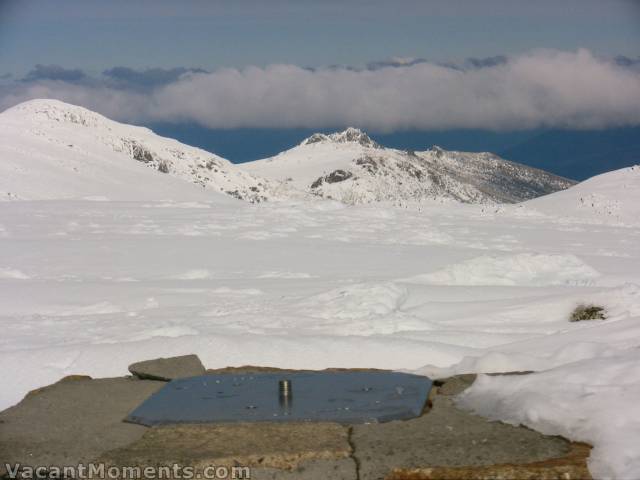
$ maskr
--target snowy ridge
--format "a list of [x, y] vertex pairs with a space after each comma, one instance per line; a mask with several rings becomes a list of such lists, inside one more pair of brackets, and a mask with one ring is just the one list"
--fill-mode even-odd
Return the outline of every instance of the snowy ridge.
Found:
[[386, 148], [373, 141], [363, 132], [353, 127], [344, 131], [328, 135], [314, 134], [295, 147], [270, 158], [243, 164], [243, 168], [257, 175], [285, 183], [314, 195], [337, 200], [349, 204], [357, 204], [384, 201], [397, 203], [438, 199], [445, 199], [468, 203], [516, 203], [567, 188], [576, 182], [539, 170], [504, 160], [490, 153], [471, 153], [447, 151], [437, 147], [421, 152], [405, 151]]
[[595, 176], [565, 191], [556, 193], [547, 197], [532, 200], [521, 205], [528, 210], [536, 211], [547, 215], [558, 216], [578, 222], [601, 223], [608, 223], [624, 225], [640, 225], [640, 166], [636, 165]]
[[[111, 179], [117, 184], [130, 182], [133, 189], [149, 183], [158, 183], [157, 174], [163, 174], [192, 183], [202, 188], [223, 193], [253, 202], [274, 198], [274, 188], [268, 182], [243, 171], [223, 158], [200, 149], [185, 145], [175, 140], [161, 137], [146, 128], [122, 124], [108, 119], [92, 111], [55, 100], [33, 100], [16, 106], [0, 114], [0, 169], [4, 174], [0, 180], [0, 196], [18, 198], [66, 198], [104, 192], [108, 198], [121, 189], [107, 190], [103, 184], [124, 169], [121, 180]], [[124, 164], [126, 160], [135, 160], [141, 165], [155, 171], [156, 175], [150, 174], [142, 175], [134, 166]], [[35, 183], [41, 183], [41, 192], [32, 188]], [[124, 198], [132, 198], [129, 192]]]

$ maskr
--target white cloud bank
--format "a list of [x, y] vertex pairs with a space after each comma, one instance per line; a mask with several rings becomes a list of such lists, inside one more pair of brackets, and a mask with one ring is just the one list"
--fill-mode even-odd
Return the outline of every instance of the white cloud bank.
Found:
[[0, 90], [0, 109], [33, 98], [55, 98], [85, 106], [122, 121], [193, 121], [211, 128], [264, 127], [298, 127], [321, 128], [352, 125], [376, 131], [407, 129], [483, 128], [500, 130], [542, 127], [591, 128], [640, 125], [640, 74], [637, 70], [597, 57], [587, 50], [572, 51], [534, 51], [488, 67], [463, 69], [423, 62], [401, 66], [360, 70], [333, 68], [311, 70], [292, 65], [274, 65], [263, 68], [221, 69], [211, 73], [188, 73], [168, 85], [142, 92], [113, 87], [99, 81], [80, 84], [61, 81], [17, 82]]

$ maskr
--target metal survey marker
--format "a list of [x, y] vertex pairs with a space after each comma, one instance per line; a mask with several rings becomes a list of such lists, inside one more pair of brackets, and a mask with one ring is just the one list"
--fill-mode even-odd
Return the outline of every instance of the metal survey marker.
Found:
[[351, 424], [364, 423], [374, 423], [413, 418], [421, 415], [433, 382], [427, 377], [402, 373], [370, 371], [342, 371], [337, 372], [260, 373], [243, 375], [231, 374], [207, 375], [173, 380], [151, 396], [129, 414], [125, 421], [150, 426], [164, 424], [189, 423], [249, 422], [335, 422]]

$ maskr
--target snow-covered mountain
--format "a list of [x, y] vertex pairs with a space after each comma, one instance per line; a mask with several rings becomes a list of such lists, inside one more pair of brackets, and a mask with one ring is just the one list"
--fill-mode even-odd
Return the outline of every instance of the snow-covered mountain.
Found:
[[395, 203], [433, 199], [448, 199], [468, 203], [514, 203], [570, 187], [574, 182], [545, 172], [507, 161], [489, 153], [448, 152], [436, 147], [424, 152], [404, 151], [386, 148], [373, 141], [362, 131], [352, 128], [331, 135], [314, 134], [299, 145], [272, 158], [236, 165], [212, 153], [160, 136], [145, 128], [118, 123], [89, 110], [55, 100], [32, 100], [0, 113], [0, 198], [45, 199], [60, 198], [103, 197], [111, 199], [184, 198], [217, 192], [251, 202], [281, 199], [330, 198], [349, 204], [356, 204], [384, 201]]
[[471, 153], [447, 151], [437, 147], [421, 152], [405, 151], [386, 148], [373, 141], [363, 132], [357, 129], [350, 128], [330, 135], [314, 134], [295, 147], [270, 158], [242, 164], [244, 169], [259, 176], [286, 183], [296, 188], [322, 197], [331, 198], [350, 204], [368, 203], [378, 201], [410, 201], [437, 198], [446, 198], [468, 203], [516, 203], [567, 188], [576, 182], [549, 173], [505, 160], [490, 153]]
[[150, 129], [118, 123], [92, 111], [55, 100], [32, 100], [13, 107], [0, 114], [0, 198], [41, 199], [99, 196], [115, 199], [129, 199], [201, 196], [202, 192], [210, 198], [213, 191], [254, 202], [274, 197], [270, 182], [243, 171], [225, 159], [210, 153], [155, 134]]

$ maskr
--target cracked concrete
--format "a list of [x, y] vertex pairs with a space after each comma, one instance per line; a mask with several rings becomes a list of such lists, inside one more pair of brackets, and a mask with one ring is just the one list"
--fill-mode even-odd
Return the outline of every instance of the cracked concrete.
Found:
[[527, 429], [489, 421], [455, 408], [452, 398], [475, 381], [473, 374], [438, 381], [430, 397], [432, 405], [420, 418], [377, 424], [347, 426], [329, 423], [285, 423], [178, 425], [149, 428], [121, 422], [128, 412], [161, 386], [162, 382], [124, 378], [93, 380], [87, 377], [72, 377], [31, 393], [18, 405], [0, 413], [0, 460], [27, 465], [70, 465], [95, 461], [113, 465], [165, 465], [175, 463], [202, 469], [208, 465], [251, 466], [252, 478], [278, 480], [283, 479], [320, 480], [328, 479], [347, 480], [456, 478], [461, 475], [472, 478], [499, 478], [506, 471], [511, 478], [518, 472], [535, 472], [535, 476], [543, 478], [572, 478], [588, 476], [585, 460], [589, 451], [588, 445], [581, 449], [558, 437], [549, 437]]

